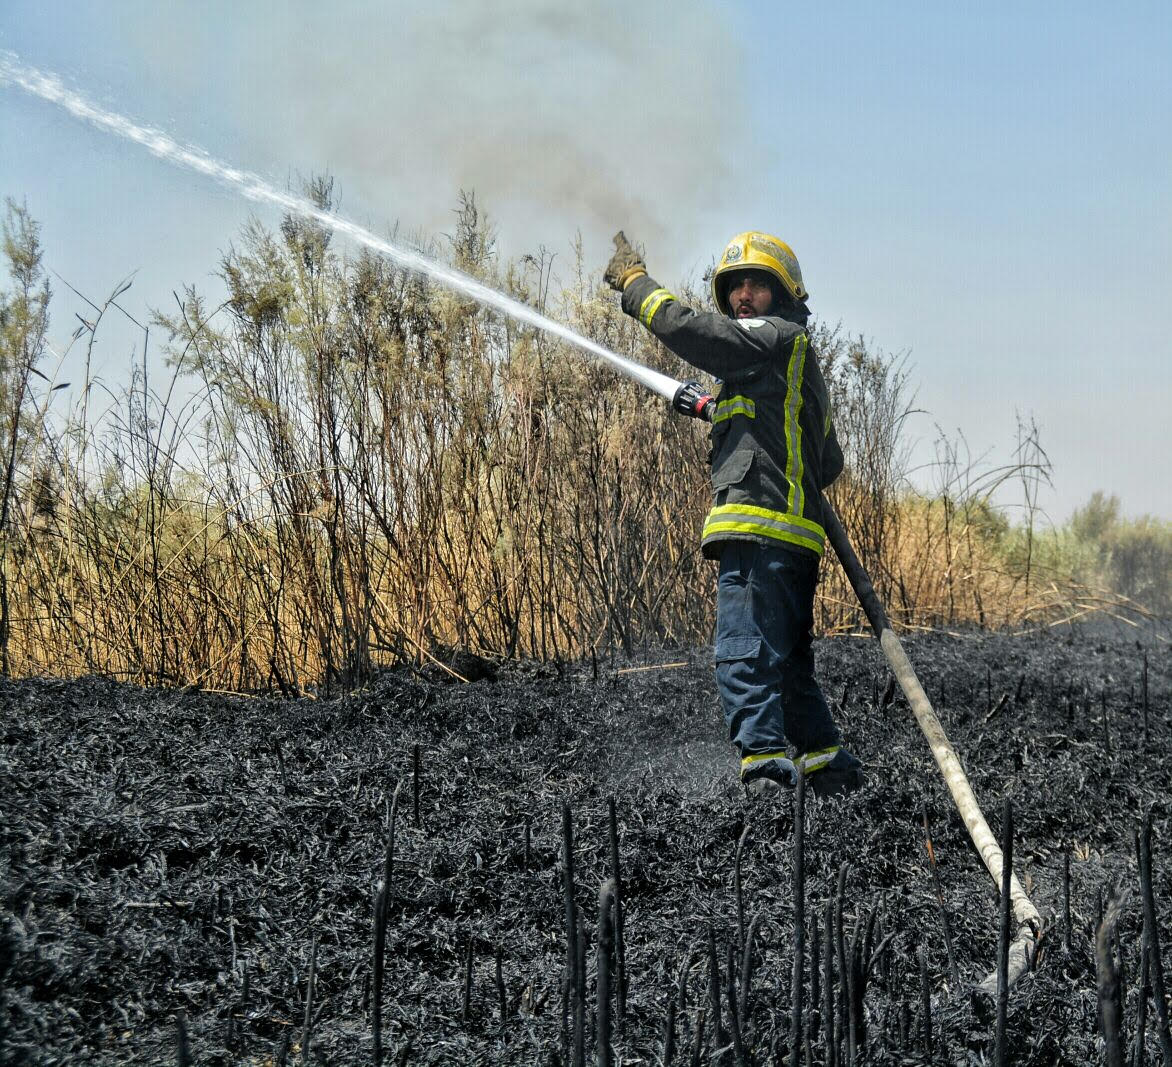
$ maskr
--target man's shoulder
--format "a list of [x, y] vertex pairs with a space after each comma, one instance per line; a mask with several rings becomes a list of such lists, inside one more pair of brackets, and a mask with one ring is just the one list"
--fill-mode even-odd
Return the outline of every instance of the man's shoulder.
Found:
[[769, 315], [758, 317], [732, 320], [745, 331], [758, 331], [767, 329], [774, 333], [783, 341], [791, 341], [798, 336], [807, 334], [805, 328], [801, 325], [780, 316]]

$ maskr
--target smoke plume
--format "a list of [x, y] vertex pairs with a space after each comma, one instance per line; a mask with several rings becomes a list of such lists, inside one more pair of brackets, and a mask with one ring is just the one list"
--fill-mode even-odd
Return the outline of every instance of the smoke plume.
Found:
[[601, 3], [574, 7], [561, 0], [517, 0], [488, 4], [444, 0], [424, 5], [313, 5], [302, 3], [218, 6], [142, 5], [126, 23], [150, 76], [178, 94], [194, 94], [238, 117], [239, 151], [229, 158], [244, 166], [335, 173], [345, 210], [373, 227], [393, 221], [434, 233], [449, 229], [459, 190], [473, 190], [498, 225], [503, 250], [515, 255], [543, 244], [563, 251], [579, 229], [593, 255], [620, 226], [646, 244], [660, 263], [682, 253], [697, 215], [714, 207], [731, 176], [729, 162], [748, 137], [733, 95], [744, 58], [725, 25], [738, 8], [727, 6]]

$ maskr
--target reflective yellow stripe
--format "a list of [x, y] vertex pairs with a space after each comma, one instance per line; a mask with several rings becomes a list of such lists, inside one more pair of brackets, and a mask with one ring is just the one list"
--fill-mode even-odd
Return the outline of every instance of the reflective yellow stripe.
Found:
[[795, 338], [787, 373], [787, 392], [784, 423], [787, 457], [785, 474], [789, 482], [789, 491], [787, 497], [787, 507], [790, 512], [800, 514], [804, 512], [804, 491], [801, 483], [804, 472], [802, 454], [802, 432], [800, 417], [803, 402], [802, 387], [807, 338], [804, 333]]
[[753, 399], [741, 395], [737, 395], [719, 402], [716, 412], [712, 419], [713, 424], [730, 418], [735, 415], [743, 415], [751, 419], [756, 417], [755, 403]]
[[828, 403], [826, 415], [824, 421], [824, 427], [823, 431], [824, 437], [828, 437], [832, 426], [832, 406]]
[[782, 531], [749, 523], [721, 522], [706, 525], [702, 543], [717, 534], [731, 533], [756, 535], [801, 546], [822, 555], [824, 548], [823, 543], [788, 531]]
[[742, 515], [798, 527], [816, 537], [825, 538], [825, 531], [817, 522], [792, 513], [788, 513], [749, 504], [732, 503], [712, 508], [708, 516], [709, 520], [732, 515]]
[[797, 759], [797, 764], [807, 775], [823, 769], [829, 764], [840, 750], [841, 745], [835, 745], [830, 747], [804, 754]]
[[657, 288], [651, 292], [641, 305], [639, 316], [640, 320], [646, 327], [650, 328], [653, 318], [663, 303], [677, 299], [670, 292], [662, 288]]
[[774, 759], [787, 759], [786, 753], [784, 751], [756, 754], [744, 757], [741, 761], [741, 768], [742, 772], [750, 766], [763, 761]]
[[824, 547], [825, 533], [822, 527], [810, 520], [797, 515], [745, 504], [726, 504], [712, 509], [708, 514], [702, 536], [702, 543], [723, 534], [751, 535], [803, 546], [821, 555]]

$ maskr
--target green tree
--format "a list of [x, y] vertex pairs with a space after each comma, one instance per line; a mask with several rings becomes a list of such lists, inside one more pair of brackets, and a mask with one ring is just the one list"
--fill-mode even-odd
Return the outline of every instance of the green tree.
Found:
[[1103, 546], [1119, 520], [1120, 499], [1114, 494], [1108, 496], [1101, 490], [1096, 490], [1086, 505], [1073, 513], [1070, 520], [1070, 528], [1078, 540]]

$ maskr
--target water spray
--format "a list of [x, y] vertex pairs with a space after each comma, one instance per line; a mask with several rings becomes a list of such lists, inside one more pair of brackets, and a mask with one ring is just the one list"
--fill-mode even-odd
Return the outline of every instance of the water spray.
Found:
[[[10, 83], [100, 129], [137, 144], [166, 162], [203, 174], [254, 201], [265, 202], [314, 221], [382, 255], [410, 271], [424, 276], [520, 323], [540, 329], [612, 365], [623, 374], [669, 401], [678, 412], [710, 421], [714, 400], [696, 382], [682, 382], [618, 355], [522, 303], [496, 291], [463, 272], [381, 238], [352, 221], [323, 210], [308, 199], [278, 189], [256, 175], [219, 162], [197, 147], [182, 145], [168, 135], [97, 106], [50, 75], [22, 63], [12, 52], [0, 52], [0, 84]], [[1002, 851], [988, 826], [955, 751], [943, 729], [834, 510], [824, 500], [824, 520], [828, 536], [935, 757], [943, 777], [991, 877], [1000, 885], [1004, 860]], [[1017, 929], [1008, 981], [1010, 985], [1029, 969], [1041, 930], [1041, 918], [1015, 876], [1010, 876], [1011, 897]], [[981, 985], [982, 992], [992, 993], [995, 975]]]
[[259, 176], [219, 161], [198, 147], [181, 144], [162, 131], [135, 123], [126, 117], [103, 108], [65, 86], [58, 77], [24, 64], [13, 52], [0, 52], [0, 84], [8, 83], [61, 108], [90, 125], [136, 144], [168, 163], [199, 173], [228, 187], [252, 201], [263, 202], [307, 218], [382, 255], [411, 272], [428, 277], [444, 287], [462, 294], [523, 324], [535, 327], [599, 358], [653, 392], [674, 403], [686, 403], [684, 383], [627, 359], [530, 307], [491, 288], [467, 274], [372, 233], [355, 222], [322, 209], [307, 198], [276, 188]]

